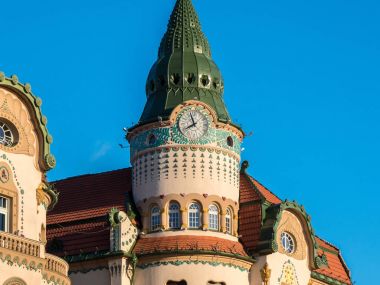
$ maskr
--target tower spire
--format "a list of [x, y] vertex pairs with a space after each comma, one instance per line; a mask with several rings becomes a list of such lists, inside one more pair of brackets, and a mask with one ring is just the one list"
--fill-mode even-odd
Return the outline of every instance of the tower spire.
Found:
[[201, 29], [201, 26], [196, 12], [191, 1], [192, 0], [177, 0], [176, 4], [172, 13], [168, 24], [167, 31], [162, 39], [159, 51], [159, 57], [162, 57], [171, 53], [179, 49], [183, 51], [194, 51], [205, 54], [206, 56], [211, 57], [211, 54], [208, 41]]
[[202, 31], [199, 19], [191, 0], [177, 0], [169, 21], [166, 32], [163, 37], [160, 46], [157, 60], [151, 69], [148, 77], [146, 87], [147, 101], [142, 115], [139, 122], [139, 125], [167, 118], [170, 116], [172, 110], [180, 104], [189, 100], [197, 100], [207, 104], [216, 112], [219, 121], [226, 123], [231, 121], [223, 100], [223, 93], [224, 87], [222, 75], [219, 69], [212, 59], [208, 41]]

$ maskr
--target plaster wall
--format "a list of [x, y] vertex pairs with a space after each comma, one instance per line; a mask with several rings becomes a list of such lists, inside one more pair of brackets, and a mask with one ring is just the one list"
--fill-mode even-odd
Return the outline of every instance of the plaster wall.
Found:
[[240, 167], [239, 161], [236, 157], [220, 151], [217, 152], [206, 146], [201, 150], [200, 148], [192, 148], [188, 147], [186, 151], [178, 147], [177, 151], [170, 148], [168, 152], [160, 151], [152, 151], [138, 156], [133, 162], [133, 192], [136, 204], [138, 204], [145, 199], [162, 195], [175, 194], [191, 194], [195, 193], [199, 194], [216, 195], [235, 201], [239, 200]]
[[238, 238], [234, 236], [224, 233], [214, 231], [206, 230], [208, 231], [200, 230], [183, 230], [179, 231], [167, 231], [152, 233], [146, 235], [153, 238], [158, 237], [162, 237], [179, 236], [186, 235], [199, 236], [206, 237], [204, 236], [216, 237], [226, 239], [228, 240], [237, 242]]
[[103, 270], [90, 271], [86, 273], [73, 273], [69, 275], [70, 280], [71, 278], [72, 285], [90, 285], [88, 284], [95, 285], [104, 285], [111, 284], [111, 280], [110, 276], [109, 271], [108, 269], [101, 269]]
[[20, 278], [24, 281], [29, 285], [38, 285], [43, 284], [43, 282], [42, 275], [40, 270], [35, 271], [33, 270], [29, 270], [24, 266], [20, 266], [15, 263], [11, 264], [4, 262], [0, 259], [0, 284], [4, 284], [4, 282], [11, 278]]
[[12, 175], [14, 182], [15, 182], [18, 196], [18, 229], [13, 229], [13, 233], [17, 233], [27, 238], [38, 241], [40, 240], [41, 224], [46, 225], [46, 210], [43, 206], [37, 207], [37, 199], [36, 190], [41, 182], [42, 173], [36, 168], [35, 162], [35, 158], [31, 156], [20, 154], [8, 153], [0, 149], [0, 161], [8, 165], [10, 170], [8, 175]]
[[233, 268], [221, 265], [216, 266], [212, 266], [208, 264], [183, 264], [179, 266], [169, 265], [154, 267], [149, 267], [145, 269], [136, 269], [136, 285], [166, 285], [167, 281], [171, 280], [174, 281], [186, 280], [187, 285], [206, 285], [209, 281], [220, 282], [224, 282], [228, 285], [250, 285], [249, 281], [248, 272]]
[[[310, 280], [311, 273], [309, 263], [309, 250], [311, 246], [307, 231], [305, 230], [305, 226], [297, 216], [293, 213], [291, 211], [285, 210], [282, 214], [277, 230], [277, 234], [275, 238], [278, 245], [278, 252], [266, 256], [258, 257], [256, 262], [251, 270], [251, 285], [262, 285], [262, 281], [260, 272], [266, 263], [271, 271], [271, 276], [269, 284], [274, 285], [278, 284], [295, 285], [306, 285]], [[295, 249], [293, 253], [286, 253], [281, 244], [281, 233], [286, 232], [293, 236], [295, 244]], [[286, 278], [293, 280], [291, 283], [282, 281]]]
[[[16, 189], [14, 189], [17, 193], [18, 213], [12, 213], [12, 219], [17, 218], [17, 227], [12, 227], [12, 233], [24, 236], [29, 239], [40, 240], [40, 233], [42, 224], [46, 225], [46, 211], [44, 207], [37, 207], [37, 201], [36, 190], [40, 184], [42, 179], [42, 173], [38, 165], [39, 151], [39, 144], [32, 118], [27, 107], [20, 96], [4, 88], [0, 88], [0, 117], [4, 118], [14, 125], [17, 130], [17, 144], [9, 147], [0, 144], [0, 162], [9, 166], [9, 175], [11, 175]], [[0, 181], [0, 188], [4, 187], [4, 183]]]
[[[308, 284], [311, 275], [311, 271], [309, 269], [307, 260], [298, 260], [277, 252], [267, 256], [258, 257], [257, 261], [254, 265], [251, 270], [250, 279], [250, 285], [263, 285], [260, 272], [267, 262], [269, 268], [272, 272], [269, 284], [274, 285], [282, 285], [283, 283], [287, 285], [304, 285]], [[294, 269], [294, 279], [293, 283], [284, 283], [283, 279], [286, 274], [286, 267], [289, 263]]]

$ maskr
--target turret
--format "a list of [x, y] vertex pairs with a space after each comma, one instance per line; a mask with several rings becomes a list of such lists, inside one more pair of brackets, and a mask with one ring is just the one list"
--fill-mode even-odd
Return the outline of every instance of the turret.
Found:
[[138, 124], [130, 129], [127, 137], [131, 145], [131, 161], [133, 168], [133, 193], [136, 204], [143, 216], [143, 233], [154, 233], [158, 231], [167, 231], [197, 229], [230, 236], [237, 236], [237, 221], [239, 190], [240, 146], [244, 135], [240, 128], [232, 123], [223, 100], [223, 79], [219, 69], [212, 59], [209, 44], [201, 29], [198, 17], [190, 0], [178, 0], [171, 15], [167, 30], [161, 42], [157, 59], [150, 71], [146, 85], [147, 101]]

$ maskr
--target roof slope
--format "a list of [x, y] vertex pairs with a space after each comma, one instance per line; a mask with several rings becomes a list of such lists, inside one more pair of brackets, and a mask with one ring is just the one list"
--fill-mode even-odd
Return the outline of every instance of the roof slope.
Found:
[[323, 240], [317, 237], [317, 242], [320, 247], [322, 253], [326, 255], [328, 263], [328, 268], [324, 268], [318, 269], [314, 272], [328, 276], [332, 278], [348, 284], [351, 284], [350, 272], [345, 263], [338, 248]]
[[[262, 215], [262, 204], [264, 201], [273, 204], [279, 204], [283, 201], [255, 179], [243, 171], [240, 177], [240, 196], [239, 227], [239, 234], [246, 250], [250, 253], [254, 253], [260, 239]], [[318, 244], [321, 248], [319, 255], [326, 254], [328, 266], [314, 271], [315, 278], [320, 274], [347, 284], [351, 284], [350, 272], [345, 264], [338, 248], [319, 238], [316, 238]]]
[[[47, 237], [49, 241], [48, 248], [58, 255], [71, 255], [109, 250], [109, 227], [107, 215], [111, 208], [116, 208], [126, 212], [126, 202], [128, 194], [132, 189], [131, 180], [131, 168], [116, 170], [97, 174], [78, 176], [54, 182], [56, 188], [60, 193], [59, 202], [53, 211], [49, 212], [47, 219]], [[55, 244], [58, 239], [60, 244]]]
[[[110, 250], [108, 213], [112, 207], [126, 212], [126, 203], [132, 190], [131, 179], [131, 167], [118, 170], [96, 174], [73, 177], [55, 182], [55, 186], [60, 193], [59, 202], [53, 211], [48, 213], [47, 224], [48, 251], [60, 256], [71, 256], [87, 254], [93, 255], [99, 252], [106, 252]], [[191, 250], [195, 248], [212, 251], [217, 250], [226, 253], [247, 256], [246, 252], [254, 254], [260, 237], [263, 203], [279, 204], [283, 201], [244, 171], [240, 176], [240, 193], [239, 232], [242, 244], [210, 237], [181, 236], [160, 238], [139, 238], [134, 251], [138, 254], [170, 250]], [[313, 271], [316, 279], [320, 274], [347, 284], [351, 284], [349, 271], [342, 258], [338, 248], [317, 237], [317, 242], [320, 247], [320, 255], [325, 254], [329, 266]]]

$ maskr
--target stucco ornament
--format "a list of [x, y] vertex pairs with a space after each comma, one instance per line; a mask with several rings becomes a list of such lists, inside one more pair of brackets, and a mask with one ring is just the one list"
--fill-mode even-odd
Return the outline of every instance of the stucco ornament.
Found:
[[271, 276], [271, 269], [269, 269], [269, 267], [267, 263], [266, 263], [262, 269], [261, 268], [260, 274], [261, 272], [261, 277], [264, 285], [269, 285], [270, 280]]
[[10, 121], [14, 126], [18, 133], [18, 139], [17, 144], [12, 145], [12, 147], [5, 148], [0, 144], [0, 148], [16, 153], [26, 154], [31, 156], [38, 154], [36, 157], [40, 169], [45, 172], [55, 167], [55, 160], [50, 151], [50, 146], [53, 140], [46, 127], [47, 121], [46, 117], [42, 114], [41, 110], [42, 100], [31, 92], [31, 87], [29, 83], [23, 84], [20, 83], [17, 76], [13, 75], [9, 78], [2, 72], [0, 72], [0, 117]]
[[43, 204], [47, 209], [52, 210], [58, 201], [58, 199], [59, 193], [55, 190], [54, 185], [50, 184], [46, 182], [41, 182], [37, 189], [36, 190], [37, 201], [37, 205], [39, 205]]
[[290, 260], [284, 263], [282, 273], [280, 278], [279, 279], [279, 284], [282, 285], [299, 285], [298, 278], [296, 273], [296, 269], [292, 262]]

